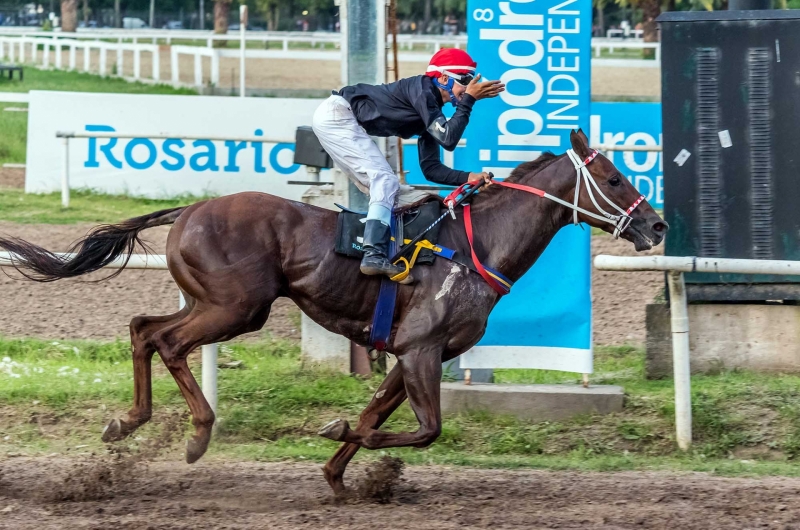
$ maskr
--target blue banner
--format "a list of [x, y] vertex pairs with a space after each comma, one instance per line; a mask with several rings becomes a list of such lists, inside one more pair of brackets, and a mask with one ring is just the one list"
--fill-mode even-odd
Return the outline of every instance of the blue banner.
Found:
[[[507, 89], [497, 98], [479, 101], [475, 106], [465, 136], [468, 148], [460, 152], [456, 165], [472, 171], [491, 171], [499, 178], [505, 177], [520, 163], [538, 158], [545, 150], [561, 154], [570, 148], [569, 135], [571, 130], [581, 128], [588, 132], [590, 119], [591, 0], [546, 0], [526, 1], [468, 0], [468, 50], [484, 80], [502, 80]], [[477, 347], [461, 357], [461, 366], [465, 368], [501, 367], [557, 369], [591, 373], [590, 231], [570, 226], [560, 232], [534, 266], [514, 287], [510, 295], [503, 298], [490, 317], [486, 334]]]
[[[662, 127], [661, 103], [610, 103], [596, 102], [592, 104], [590, 144], [595, 145], [661, 145]], [[605, 154], [646, 198], [654, 208], [663, 208], [663, 156], [661, 152], [618, 152], [610, 151]]]
[[[593, 102], [591, 106], [590, 133], [590, 145], [661, 145], [662, 128], [661, 103], [637, 103]], [[617, 152], [607, 152], [609, 158], [646, 198], [654, 208], [663, 208], [663, 160], [661, 152]], [[422, 184], [425, 180], [420, 171], [416, 147], [408, 146], [404, 151], [404, 170], [408, 172], [406, 176], [409, 183]], [[454, 153], [441, 152], [447, 166], [467, 170], [473, 167], [467, 166], [467, 146], [459, 146]], [[475, 107], [478, 112], [482, 102]]]

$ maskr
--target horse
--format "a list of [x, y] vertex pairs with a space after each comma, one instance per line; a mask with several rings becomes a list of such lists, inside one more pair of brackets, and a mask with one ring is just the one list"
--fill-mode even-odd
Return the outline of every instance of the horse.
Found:
[[[171, 224], [166, 251], [168, 269], [186, 299], [185, 307], [167, 316], [135, 316], [129, 324], [134, 375], [133, 406], [124, 416], [111, 419], [101, 435], [104, 442], [113, 442], [127, 437], [152, 417], [151, 360], [156, 351], [176, 382], [190, 410], [195, 431], [186, 444], [186, 463], [196, 462], [207, 450], [215, 417], [187, 363], [187, 356], [200, 346], [227, 340], [260, 329], [267, 321], [272, 303], [279, 297], [288, 297], [316, 323], [361, 345], [367, 345], [381, 279], [360, 274], [358, 261], [334, 253], [337, 212], [261, 193], [245, 192], [159, 211], [111, 225], [100, 225], [72, 245], [70, 256], [60, 256], [18, 238], [0, 238], [0, 247], [14, 254], [13, 266], [34, 282], [80, 276], [100, 269], [121, 255], [126, 261], [141, 242], [140, 232], [154, 226]], [[344, 491], [344, 469], [360, 447], [374, 450], [401, 446], [428, 447], [441, 433], [440, 388], [443, 364], [473, 347], [483, 337], [489, 315], [501, 296], [480, 274], [440, 258], [431, 266], [414, 268], [414, 284], [398, 286], [395, 315], [386, 351], [396, 356], [397, 362], [361, 414], [355, 429], [339, 418], [321, 428], [319, 435], [344, 443], [322, 469], [325, 478], [334, 492]], [[559, 156], [549, 153], [515, 168], [504, 182], [490, 185], [471, 198], [471, 217], [474, 222], [474, 243], [467, 235], [463, 219], [445, 218], [440, 229], [438, 243], [476, 257], [514, 282], [533, 266], [557, 232], [570, 223], [584, 222], [632, 242], [638, 252], [661, 243], [669, 227], [607, 158], [591, 149], [582, 130], [570, 133], [571, 150]], [[415, 432], [387, 432], [379, 429], [396, 408], [408, 398], [420, 426]], [[610, 215], [597, 202], [595, 191], [615, 210], [625, 215]], [[524, 193], [534, 185], [548, 193]]]

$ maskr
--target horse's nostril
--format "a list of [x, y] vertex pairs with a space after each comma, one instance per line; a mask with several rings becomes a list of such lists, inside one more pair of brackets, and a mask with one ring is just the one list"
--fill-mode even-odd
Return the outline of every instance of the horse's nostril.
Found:
[[664, 222], [659, 221], [659, 222], [654, 223], [651, 228], [654, 233], [660, 234], [665, 233], [668, 229], [668, 225]]

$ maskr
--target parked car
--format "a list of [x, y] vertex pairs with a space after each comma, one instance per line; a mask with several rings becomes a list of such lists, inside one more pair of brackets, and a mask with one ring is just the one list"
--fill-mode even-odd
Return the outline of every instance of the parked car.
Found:
[[140, 29], [150, 27], [142, 19], [133, 17], [123, 17], [123, 29]]
[[163, 25], [162, 29], [179, 30], [184, 29], [182, 21], [176, 20], [172, 21], [169, 21], [165, 24]]
[[[246, 27], [247, 32], [248, 31], [265, 31], [265, 28], [258, 26], [251, 26], [249, 23]], [[239, 31], [241, 25], [237, 24], [232, 24], [228, 26], [228, 30], [231, 31]]]

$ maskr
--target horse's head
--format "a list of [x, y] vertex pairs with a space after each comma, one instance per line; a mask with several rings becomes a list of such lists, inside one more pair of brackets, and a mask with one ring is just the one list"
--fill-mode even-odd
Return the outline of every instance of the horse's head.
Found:
[[[582, 130], [571, 132], [570, 138], [572, 149], [577, 156], [573, 160], [573, 165], [578, 166], [591, 159], [586, 165], [590, 178], [575, 175], [580, 188], [577, 205], [584, 210], [593, 213], [600, 218], [594, 217], [578, 211], [576, 219], [633, 242], [637, 251], [647, 250], [659, 244], [664, 238], [669, 228], [668, 224], [661, 218], [635, 188], [606, 157], [590, 149], [588, 140]], [[609, 215], [616, 216], [616, 221], [609, 219]], [[603, 221], [604, 217], [614, 222]]]

